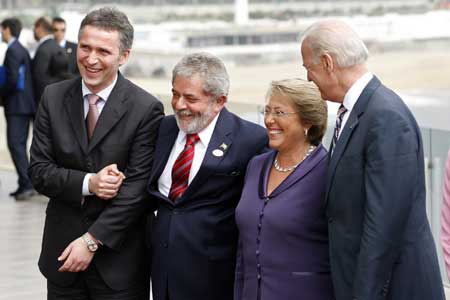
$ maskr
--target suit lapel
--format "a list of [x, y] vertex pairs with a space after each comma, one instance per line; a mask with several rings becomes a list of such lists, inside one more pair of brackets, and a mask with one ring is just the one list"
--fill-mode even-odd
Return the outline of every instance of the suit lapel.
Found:
[[98, 120], [91, 140], [89, 143], [88, 153], [95, 147], [109, 131], [113, 129], [115, 125], [123, 116], [127, 111], [127, 107], [126, 102], [128, 99], [127, 91], [128, 83], [119, 73], [116, 85], [113, 89], [100, 115]]
[[360, 117], [361, 117], [366, 109], [370, 99], [376, 88], [380, 85], [380, 81], [374, 76], [372, 79], [364, 89], [352, 110], [348, 120], [347, 121], [335, 146], [335, 148], [329, 159], [329, 163], [327, 179], [326, 200], [328, 202], [328, 196], [334, 177], [337, 166], [347, 146], [354, 131], [358, 125]]
[[69, 91], [64, 99], [65, 103], [65, 107], [67, 111], [71, 124], [73, 130], [75, 134], [77, 140], [84, 154], [87, 154], [88, 144], [87, 134], [84, 115], [84, 106], [81, 88], [81, 79], [75, 81], [75, 83]]
[[[208, 180], [209, 176], [216, 170], [219, 165], [227, 156], [227, 150], [231, 147], [232, 141], [230, 134], [234, 124], [232, 116], [224, 107], [220, 114], [210, 141], [200, 168], [198, 172], [186, 191], [176, 203], [180, 203], [187, 199]], [[217, 149], [223, 150], [224, 154], [221, 156], [214, 156], [213, 151]], [[223, 145], [226, 145], [226, 150], [223, 149]]]
[[173, 115], [165, 118], [161, 124], [156, 146], [155, 149], [152, 169], [149, 183], [159, 179], [166, 165], [175, 142], [179, 133], [179, 129], [176, 123], [174, 116]]
[[318, 163], [324, 159], [324, 155], [320, 155], [324, 150], [322, 144], [315, 149], [313, 153], [308, 157], [297, 167], [293, 173], [292, 173], [283, 181], [275, 188], [270, 196], [274, 197], [286, 190], [290, 188], [292, 185], [296, 183], [309, 173]]

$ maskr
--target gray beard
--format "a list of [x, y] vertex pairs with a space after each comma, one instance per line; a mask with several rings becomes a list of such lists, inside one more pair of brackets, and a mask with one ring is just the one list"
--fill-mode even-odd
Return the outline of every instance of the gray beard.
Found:
[[175, 118], [179, 129], [187, 134], [191, 134], [200, 132], [201, 131], [208, 126], [210, 122], [213, 119], [214, 115], [212, 102], [208, 107], [206, 111], [198, 116], [195, 116], [192, 121], [188, 123], [184, 122], [179, 119], [179, 114], [183, 114], [185, 112], [181, 111], [175, 112]]

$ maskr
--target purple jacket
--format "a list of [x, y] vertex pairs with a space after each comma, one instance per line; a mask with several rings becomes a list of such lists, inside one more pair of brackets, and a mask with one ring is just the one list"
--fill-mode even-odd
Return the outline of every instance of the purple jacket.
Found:
[[327, 164], [327, 153], [321, 144], [310, 156], [273, 191], [271, 195], [267, 195], [267, 183], [270, 170], [277, 151], [265, 153], [256, 157], [249, 163], [242, 195], [236, 210], [236, 220], [240, 234], [237, 264], [236, 269], [235, 300], [296, 300], [300, 299], [317, 300], [329, 300], [334, 299], [329, 263], [327, 221], [325, 215], [325, 203], [324, 199]]

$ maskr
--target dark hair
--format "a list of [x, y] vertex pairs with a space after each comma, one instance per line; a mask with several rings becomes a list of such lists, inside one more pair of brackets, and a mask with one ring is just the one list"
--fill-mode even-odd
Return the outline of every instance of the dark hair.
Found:
[[85, 26], [91, 26], [100, 28], [109, 31], [116, 31], [119, 33], [120, 45], [120, 50], [122, 53], [127, 50], [131, 49], [133, 41], [134, 34], [134, 30], [126, 15], [114, 8], [105, 7], [93, 11], [88, 14], [83, 20], [80, 26], [79, 33], [78, 32], [79, 38], [82, 31]]
[[51, 33], [53, 32], [52, 27], [50, 20], [46, 17], [41, 17], [37, 19], [34, 24], [35, 27], [42, 27], [47, 33]]
[[52, 23], [66, 23], [65, 19], [64, 19], [61, 17], [57, 16], [52, 19]]
[[14, 17], [12, 18], [8, 18], [2, 21], [1, 23], [1, 27], [5, 29], [5, 28], [9, 28], [11, 35], [17, 38], [19, 37], [22, 29], [22, 25], [19, 19]]

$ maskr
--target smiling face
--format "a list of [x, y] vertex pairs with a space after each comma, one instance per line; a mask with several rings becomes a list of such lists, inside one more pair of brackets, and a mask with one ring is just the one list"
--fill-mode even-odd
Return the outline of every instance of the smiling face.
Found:
[[111, 84], [114, 80], [120, 66], [124, 64], [128, 59], [130, 50], [126, 50], [120, 53], [120, 44], [119, 33], [116, 31], [107, 31], [97, 27], [87, 25], [82, 30], [79, 36], [79, 41], [77, 51], [77, 61], [80, 73], [83, 80], [91, 92], [95, 93], [99, 92]]
[[[272, 113], [265, 113], [264, 121], [269, 139], [269, 144], [270, 148], [283, 152], [284, 151], [289, 152], [297, 148], [306, 141], [305, 133], [305, 129], [299, 116], [296, 112], [298, 109], [285, 95], [274, 94], [269, 99], [264, 110]], [[274, 116], [277, 111], [280, 116]], [[281, 112], [288, 113], [283, 115]]]
[[227, 98], [223, 95], [217, 99], [213, 100], [211, 95], [205, 93], [203, 89], [203, 80], [198, 75], [194, 75], [189, 78], [181, 76], [176, 76], [173, 82], [172, 94], [173, 94], [171, 102], [179, 128], [186, 133], [197, 133], [206, 128], [223, 107]]

